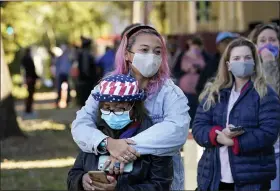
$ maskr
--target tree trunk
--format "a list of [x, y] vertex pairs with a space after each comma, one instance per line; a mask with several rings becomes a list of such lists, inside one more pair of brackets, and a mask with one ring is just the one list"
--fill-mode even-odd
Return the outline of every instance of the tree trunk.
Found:
[[0, 136], [0, 140], [2, 140], [10, 136], [25, 136], [21, 130], [20, 129], [17, 122], [15, 109], [14, 108], [14, 100], [11, 93], [12, 91], [12, 82], [9, 70], [7, 65], [4, 61], [4, 53], [2, 41], [2, 37], [1, 40], [1, 64], [0, 68], [1, 76], [0, 83], [1, 81], [0, 92], [0, 130], [1, 128]]

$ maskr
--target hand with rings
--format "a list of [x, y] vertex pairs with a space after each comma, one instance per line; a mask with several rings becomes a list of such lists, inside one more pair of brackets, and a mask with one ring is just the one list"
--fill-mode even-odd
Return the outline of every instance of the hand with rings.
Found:
[[140, 155], [133, 147], [129, 146], [136, 143], [135, 142], [129, 139], [113, 139], [109, 137], [108, 140], [108, 144], [107, 148], [109, 152], [113, 157], [117, 158], [120, 162], [127, 163], [128, 163], [137, 159], [137, 157], [140, 157]]
[[122, 174], [123, 172], [125, 163], [118, 161], [115, 157], [111, 156], [110, 156], [108, 160], [105, 163], [103, 169], [106, 169], [109, 165], [109, 173], [112, 174]]

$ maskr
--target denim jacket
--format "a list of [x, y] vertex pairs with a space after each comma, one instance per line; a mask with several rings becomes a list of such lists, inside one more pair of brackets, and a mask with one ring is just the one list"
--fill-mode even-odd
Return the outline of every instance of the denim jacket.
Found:
[[[171, 79], [167, 79], [159, 91], [145, 100], [145, 104], [154, 125], [141, 133], [131, 138], [132, 140], [136, 142], [135, 149], [141, 154], [149, 154], [159, 156], [173, 156], [174, 164], [174, 180], [173, 185], [178, 185], [176, 188], [172, 185], [172, 189], [183, 189], [183, 181], [182, 177], [184, 176], [182, 162], [179, 156], [179, 151], [186, 141], [188, 134], [190, 119], [188, 112], [189, 108], [188, 105], [188, 101], [181, 89], [174, 84]], [[101, 141], [107, 137], [107, 136], [97, 129], [95, 123], [98, 110], [98, 102], [90, 95], [85, 105], [77, 114], [76, 118], [73, 122], [71, 131], [74, 140], [83, 151], [97, 154], [97, 148]], [[92, 92], [98, 91], [99, 86], [96, 86]]]

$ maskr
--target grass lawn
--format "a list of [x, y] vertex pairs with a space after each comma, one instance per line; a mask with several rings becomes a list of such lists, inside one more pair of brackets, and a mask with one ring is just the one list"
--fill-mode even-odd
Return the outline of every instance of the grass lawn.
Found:
[[[73, 163], [75, 158], [78, 153], [78, 148], [73, 141], [70, 130], [69, 124], [75, 114], [74, 110], [69, 112], [70, 111], [56, 110], [47, 110], [42, 112], [45, 117], [40, 114], [41, 119], [35, 120], [18, 120], [21, 128], [28, 137], [27, 139], [16, 137], [9, 138], [1, 142], [1, 190], [66, 190], [66, 180], [68, 171]], [[68, 118], [69, 122], [65, 124], [65, 119], [63, 119], [62, 123], [51, 120], [56, 117], [58, 119], [62, 118]]]

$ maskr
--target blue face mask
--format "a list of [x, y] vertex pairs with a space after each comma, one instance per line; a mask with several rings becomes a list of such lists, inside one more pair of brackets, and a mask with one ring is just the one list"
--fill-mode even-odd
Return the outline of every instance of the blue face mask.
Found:
[[260, 52], [265, 48], [266, 48], [272, 53], [275, 58], [278, 58], [279, 52], [279, 47], [277, 46], [275, 46], [271, 44], [267, 44], [263, 46], [260, 48], [259, 47], [259, 52]]
[[102, 113], [101, 118], [109, 125], [111, 129], [118, 130], [122, 129], [127, 126], [127, 125], [133, 121], [133, 120], [130, 119], [130, 115], [129, 114], [130, 110], [128, 111], [123, 111], [125, 112], [121, 115], [115, 115], [112, 111], [111, 113], [107, 115]]
[[229, 67], [229, 69], [235, 77], [237, 77], [242, 78], [252, 76], [252, 75], [254, 72], [254, 70], [255, 64], [253, 60], [251, 60], [249, 61], [242, 62], [236, 61], [230, 62]]

